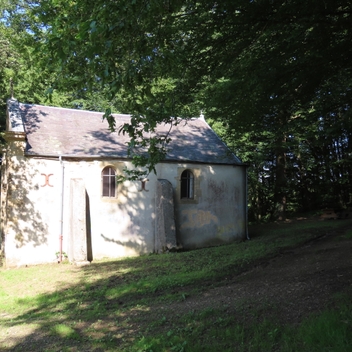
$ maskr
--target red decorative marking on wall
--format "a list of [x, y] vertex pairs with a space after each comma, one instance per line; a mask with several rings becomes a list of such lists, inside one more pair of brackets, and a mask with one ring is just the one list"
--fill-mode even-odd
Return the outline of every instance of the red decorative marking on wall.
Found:
[[50, 179], [49, 181], [50, 176], [54, 175], [53, 174], [49, 174], [47, 175], [42, 173], [41, 176], [42, 174], [45, 178], [45, 184], [40, 187], [43, 187], [48, 186], [52, 187], [54, 186], [50, 184]]
[[145, 185], [146, 187], [146, 182], [150, 180], [148, 179], [140, 179], [141, 185], [141, 190], [140, 188], [139, 192], [144, 191], [149, 192], [149, 190], [146, 190]]

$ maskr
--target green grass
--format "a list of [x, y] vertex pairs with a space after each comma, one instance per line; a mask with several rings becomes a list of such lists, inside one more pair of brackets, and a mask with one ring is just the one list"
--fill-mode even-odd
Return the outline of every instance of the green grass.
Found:
[[[272, 224], [253, 226], [250, 232], [252, 240], [229, 245], [186, 252], [146, 256], [116, 260], [99, 261], [80, 268], [70, 265], [45, 265], [8, 270], [0, 269], [0, 349], [6, 351], [26, 350], [55, 351], [98, 350], [113, 351], [233, 351], [256, 351], [346, 351], [351, 344], [352, 307], [346, 296], [335, 298], [338, 309], [325, 311], [321, 315], [309, 317], [298, 326], [279, 326], [272, 313], [264, 316], [253, 307], [251, 312], [253, 319], [240, 323], [237, 314], [229, 314], [225, 308], [208, 307], [196, 312], [170, 312], [168, 306], [197, 297], [211, 288], [225, 285], [228, 278], [289, 248], [294, 247], [330, 231], [346, 227], [347, 222], [307, 222], [288, 224]], [[351, 230], [345, 230], [341, 240], [351, 240]], [[18, 340], [7, 338], [12, 335], [19, 336]], [[240, 315], [241, 307], [236, 307]]]
[[148, 337], [141, 336], [128, 351], [190, 351], [194, 352], [233, 351], [271, 351], [275, 350], [288, 352], [301, 351], [334, 351], [348, 352], [352, 344], [352, 303], [346, 303], [337, 310], [326, 310], [322, 314], [305, 319], [300, 326], [283, 326], [272, 320], [263, 320], [255, 324], [245, 325], [239, 324], [235, 316], [228, 316], [223, 310], [206, 310], [196, 315], [186, 317], [174, 322], [168, 331]]

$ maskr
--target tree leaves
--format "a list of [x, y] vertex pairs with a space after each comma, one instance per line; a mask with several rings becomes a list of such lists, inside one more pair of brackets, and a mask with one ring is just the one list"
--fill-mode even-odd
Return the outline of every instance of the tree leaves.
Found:
[[[252, 199], [267, 199], [265, 212], [272, 212], [278, 207], [273, 200], [285, 196], [289, 204], [302, 203], [303, 196], [315, 203], [330, 200], [343, 205], [350, 201], [351, 187], [345, 192], [333, 187], [326, 200], [317, 193], [322, 179], [330, 184], [330, 180], [352, 184], [351, 172], [339, 165], [346, 165], [351, 146], [350, 137], [351, 65], [352, 49], [351, 4], [341, 0], [244, 1], [236, 0], [204, 1], [196, 2], [188, 0], [116, 1], [97, 0], [93, 1], [42, 0], [36, 1], [15, 2], [22, 5], [21, 17], [34, 36], [37, 52], [47, 59], [48, 67], [58, 70], [56, 86], [96, 101], [91, 106], [131, 113], [133, 117], [130, 124], [123, 127], [122, 131], [131, 137], [130, 149], [135, 165], [144, 167], [150, 171], [163, 156], [166, 140], [144, 137], [153, 132], [157, 124], [169, 121], [173, 117], [186, 117], [198, 116], [200, 110], [204, 110], [208, 118], [221, 123], [227, 131], [223, 134], [244, 160], [252, 161], [255, 172], [251, 177], [259, 193]], [[143, 149], [142, 155], [137, 153], [138, 147]], [[114, 121], [110, 119], [110, 124], [114, 130]], [[97, 103], [96, 94], [103, 103]], [[319, 171], [318, 162], [324, 171]]]

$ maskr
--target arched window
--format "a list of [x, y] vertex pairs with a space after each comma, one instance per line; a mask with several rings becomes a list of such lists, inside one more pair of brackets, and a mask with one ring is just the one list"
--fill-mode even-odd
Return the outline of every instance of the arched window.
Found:
[[102, 196], [105, 197], [115, 197], [116, 184], [116, 180], [115, 178], [116, 174], [114, 169], [111, 167], [105, 167], [102, 171]]
[[189, 170], [186, 170], [182, 172], [181, 177], [181, 181], [180, 179], [181, 185], [181, 199], [184, 198], [193, 199], [194, 197], [194, 177], [193, 173]]

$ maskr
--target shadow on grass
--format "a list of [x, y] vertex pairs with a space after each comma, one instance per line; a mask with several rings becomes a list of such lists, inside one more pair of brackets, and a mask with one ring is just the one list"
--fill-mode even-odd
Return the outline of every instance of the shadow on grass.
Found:
[[[182, 301], [189, 295], [196, 297], [199, 293], [208, 289], [210, 285], [217, 285], [225, 276], [234, 275], [257, 261], [274, 254], [280, 249], [301, 243], [327, 230], [327, 224], [317, 227], [300, 227], [301, 234], [297, 235], [297, 230], [285, 233], [285, 228], [281, 227], [279, 234], [272, 231], [264, 236], [251, 241], [224, 246], [188, 252], [163, 255], [153, 255], [124, 260], [94, 263], [77, 270], [77, 277], [73, 283], [63, 282], [62, 287], [54, 292], [17, 300], [16, 304], [23, 307], [22, 314], [1, 317], [3, 331], [7, 330], [6, 345], [0, 346], [3, 351], [99, 351], [134, 350], [129, 348], [142, 339], [148, 328], [161, 326], [164, 318], [163, 308], [175, 301]], [[349, 225], [345, 223], [340, 226]]]
[[150, 319], [151, 323], [160, 318], [151, 311], [151, 307], [156, 301], [160, 302], [182, 300], [185, 295], [185, 290], [197, 290], [197, 286], [217, 275], [215, 263], [220, 254], [207, 255], [200, 259], [201, 252], [197, 251], [159, 256], [154, 255], [111, 262], [101, 262], [80, 268], [79, 275], [75, 283], [63, 283], [63, 287], [54, 292], [33, 297], [17, 299], [16, 304], [23, 307], [24, 313], [10, 318], [3, 317], [2, 327], [3, 331], [7, 330], [6, 345], [1, 346], [4, 351], [66, 351], [74, 350], [75, 346], [79, 346], [78, 351], [95, 351], [120, 350], [132, 343], [134, 339], [140, 338], [139, 319]]

